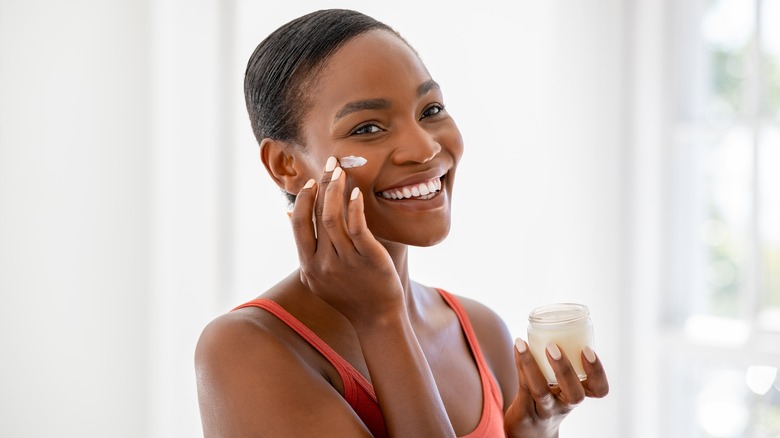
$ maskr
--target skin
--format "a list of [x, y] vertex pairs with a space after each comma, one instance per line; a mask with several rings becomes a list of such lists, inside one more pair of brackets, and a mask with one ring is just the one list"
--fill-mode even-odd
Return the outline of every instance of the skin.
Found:
[[[316, 81], [311, 106], [303, 121], [303, 147], [270, 139], [261, 142], [261, 159], [272, 178], [286, 191], [299, 194], [290, 218], [301, 267], [262, 295], [277, 302], [316, 333], [370, 381], [374, 387], [391, 437], [449, 437], [466, 435], [478, 425], [482, 410], [482, 394], [478, 372], [455, 315], [435, 290], [409, 279], [408, 245], [429, 246], [442, 241], [449, 233], [452, 190], [464, 143], [455, 123], [443, 107], [443, 94], [415, 53], [398, 37], [387, 31], [371, 31], [350, 41], [333, 54]], [[343, 385], [335, 369], [293, 331], [265, 311], [250, 306], [218, 317], [204, 329], [195, 352], [199, 399], [205, 436], [310, 436], [359, 437], [371, 435], [342, 397]], [[501, 389], [505, 403], [505, 430], [511, 437], [554, 437], [564, 416], [587, 397], [604, 397], [608, 391], [607, 379], [598, 357], [593, 363], [582, 360], [589, 378], [581, 383], [565, 355], [555, 360], [547, 353], [560, 384], [550, 388], [522, 339], [517, 349], [503, 321], [491, 310], [473, 300], [458, 296], [469, 316], [488, 364]], [[442, 176], [442, 190], [429, 200], [386, 200], [378, 192]], [[330, 156], [364, 156], [368, 163], [360, 168], [323, 170]]]

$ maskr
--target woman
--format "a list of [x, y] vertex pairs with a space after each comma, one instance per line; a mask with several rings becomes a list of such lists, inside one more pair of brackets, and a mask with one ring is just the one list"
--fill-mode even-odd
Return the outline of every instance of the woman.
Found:
[[266, 171], [293, 203], [290, 218], [301, 267], [254, 300], [218, 317], [203, 330], [196, 352], [199, 400], [205, 436], [336, 437], [388, 436], [397, 437], [556, 437], [561, 420], [586, 397], [604, 397], [609, 387], [600, 361], [589, 348], [582, 353], [588, 379], [580, 381], [564, 353], [552, 344], [546, 353], [560, 383], [549, 387], [523, 339], [514, 344], [505, 325], [495, 313], [477, 302], [410, 280], [407, 259], [408, 245], [431, 246], [443, 240], [449, 233], [452, 191], [463, 144], [458, 128], [446, 111], [441, 90], [410, 45], [388, 26], [353, 10], [316, 11], [285, 24], [261, 42], [248, 62], [245, 81], [247, 107]]

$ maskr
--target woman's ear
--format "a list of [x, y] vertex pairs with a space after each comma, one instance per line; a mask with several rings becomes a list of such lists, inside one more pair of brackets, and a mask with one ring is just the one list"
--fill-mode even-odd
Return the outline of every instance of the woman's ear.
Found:
[[305, 172], [303, 160], [297, 159], [294, 149], [296, 146], [286, 142], [267, 138], [262, 140], [260, 147], [260, 153], [262, 162], [269, 174], [279, 187], [286, 192], [295, 195], [303, 186], [307, 179], [304, 179]]

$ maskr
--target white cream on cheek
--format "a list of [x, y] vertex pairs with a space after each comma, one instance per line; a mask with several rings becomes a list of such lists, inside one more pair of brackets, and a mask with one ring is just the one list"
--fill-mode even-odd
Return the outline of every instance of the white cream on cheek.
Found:
[[347, 156], [338, 159], [340, 166], [344, 169], [351, 168], [360, 167], [366, 164], [368, 160], [363, 157], [355, 156]]

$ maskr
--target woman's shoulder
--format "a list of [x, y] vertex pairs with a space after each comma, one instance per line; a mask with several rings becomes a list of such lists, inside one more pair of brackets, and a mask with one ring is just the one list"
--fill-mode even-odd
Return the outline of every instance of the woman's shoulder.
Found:
[[487, 332], [495, 334], [497, 330], [508, 334], [507, 326], [501, 316], [491, 308], [483, 303], [473, 298], [453, 293], [445, 290], [445, 292], [454, 297], [460, 304], [463, 308], [476, 332]]
[[[248, 308], [229, 311], [216, 317], [205, 326], [200, 335], [197, 343], [195, 353], [196, 367], [215, 366], [227, 362], [265, 361], [280, 357], [280, 353], [290, 347], [279, 337], [279, 331], [273, 327], [273, 323], [269, 314]], [[268, 352], [260, 357], [252, 357], [253, 352]]]
[[[246, 436], [259, 430], [274, 431], [287, 431], [290, 426], [287, 418], [311, 416], [310, 407], [316, 405], [320, 408], [315, 421], [337, 423], [342, 427], [356, 429], [364, 428], [355, 418], [351, 410], [343, 408], [344, 402], [340, 394], [341, 388], [337, 373], [328, 366], [327, 361], [278, 316], [263, 309], [251, 305], [226, 312], [210, 321], [202, 331], [195, 349], [195, 367], [199, 402], [206, 436]], [[264, 294], [263, 298], [273, 296]]]
[[450, 297], [456, 301], [465, 312], [470, 323], [479, 337], [481, 333], [486, 333], [507, 332], [507, 327], [502, 318], [490, 307], [475, 299], [455, 293], [449, 289], [429, 286], [417, 283], [417, 286], [426, 291], [425, 296], [428, 303], [434, 303], [439, 302], [443, 299]]
[[212, 361], [219, 363], [229, 360], [235, 363], [260, 362], [270, 362], [290, 359], [290, 354], [296, 346], [296, 337], [292, 335], [290, 328], [279, 317], [263, 308], [274, 306], [278, 298], [284, 296], [282, 289], [277, 285], [255, 298], [235, 307], [211, 320], [203, 329], [197, 343], [195, 353], [196, 367], [205, 366], [213, 366]]

